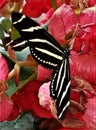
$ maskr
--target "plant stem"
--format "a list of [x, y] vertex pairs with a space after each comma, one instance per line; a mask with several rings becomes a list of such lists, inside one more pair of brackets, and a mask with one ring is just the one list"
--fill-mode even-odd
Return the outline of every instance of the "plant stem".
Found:
[[10, 97], [20, 89], [22, 88], [29, 82], [36, 79], [37, 75], [37, 72], [35, 72], [26, 80], [25, 81], [25, 82], [18, 87], [14, 92], [11, 96], [10, 94]]
[[7, 81], [13, 77], [14, 75], [14, 69], [12, 69], [10, 73], [9, 72]]
[[65, 0], [61, 0], [62, 2], [63, 5], [65, 2]]
[[57, 0], [51, 0], [51, 3], [54, 10], [56, 10], [58, 7], [56, 1]]
[[35, 80], [37, 76], [37, 72], [35, 72], [22, 84], [24, 85], [19, 86], [18, 89], [22, 88], [24, 86], [30, 81]]

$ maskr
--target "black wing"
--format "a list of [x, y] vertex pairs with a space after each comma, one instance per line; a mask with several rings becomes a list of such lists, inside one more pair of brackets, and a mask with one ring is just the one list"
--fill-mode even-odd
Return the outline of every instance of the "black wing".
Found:
[[[35, 60], [40, 64], [45, 67], [49, 69], [52, 69], [53, 70], [57, 68], [59, 64], [61, 64], [62, 61], [65, 55], [65, 53], [64, 53], [62, 48], [52, 36], [39, 26], [36, 22], [29, 18], [24, 15], [23, 15], [19, 13], [13, 13], [12, 16], [12, 20], [14, 27], [18, 30], [20, 34], [24, 39], [28, 41], [30, 50]], [[66, 50], [65, 51], [66, 53]]]
[[10, 46], [11, 44], [12, 49], [16, 51], [20, 51], [25, 49], [25, 48], [29, 46], [27, 41], [24, 41], [26, 40], [22, 37], [20, 37], [14, 40], [10, 40], [12, 41], [6, 44], [7, 48], [9, 44]]
[[69, 64], [69, 60], [66, 58], [62, 63], [57, 71], [54, 71], [54, 75], [50, 85], [50, 96], [54, 99], [56, 99], [57, 113], [58, 111], [57, 115], [59, 119], [64, 119], [65, 116], [69, 105], [70, 103], [70, 75]]
[[[64, 119], [67, 110], [70, 102], [70, 87], [69, 89], [70, 83], [70, 74], [68, 57], [69, 55], [69, 50], [68, 48], [64, 50], [63, 49], [52, 36], [39, 26], [36, 22], [22, 14], [18, 13], [13, 13], [12, 16], [12, 20], [14, 27], [18, 30], [20, 34], [27, 42], [33, 57], [38, 63], [45, 67], [54, 71], [54, 75], [50, 85], [50, 96], [56, 100], [56, 104], [57, 110], [58, 111], [57, 115], [59, 119]], [[20, 45], [19, 42], [17, 46]]]

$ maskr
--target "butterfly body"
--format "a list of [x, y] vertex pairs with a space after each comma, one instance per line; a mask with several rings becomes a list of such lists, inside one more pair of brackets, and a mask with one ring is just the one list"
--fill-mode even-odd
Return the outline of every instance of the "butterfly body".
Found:
[[[53, 72], [53, 77], [50, 86], [50, 96], [56, 101], [57, 115], [58, 119], [64, 119], [67, 110], [70, 103], [70, 75], [69, 60], [69, 56], [70, 52], [69, 48], [63, 49], [54, 38], [34, 21], [31, 19], [20, 13], [13, 13], [12, 16], [12, 20], [14, 27], [18, 30], [20, 34], [23, 38], [27, 45], [29, 46], [30, 50], [31, 53], [33, 57], [38, 63], [44, 67], [52, 70]], [[15, 48], [18, 48], [22, 45], [19, 43], [15, 45], [11, 45], [13, 46], [13, 50]], [[23, 45], [23, 42], [22, 43]], [[25, 46], [25, 43], [24, 44]], [[22, 47], [21, 48], [22, 50]]]

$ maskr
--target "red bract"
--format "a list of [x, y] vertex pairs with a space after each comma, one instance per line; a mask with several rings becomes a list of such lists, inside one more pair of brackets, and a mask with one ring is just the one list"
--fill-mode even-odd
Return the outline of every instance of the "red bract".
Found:
[[79, 20], [81, 25], [91, 24], [92, 23], [96, 23], [96, 6], [88, 8], [85, 9], [81, 12]]
[[4, 7], [4, 5], [9, 1], [7, 0], [0, 0], [0, 8]]
[[78, 52], [87, 53], [92, 50], [94, 50], [95, 53], [96, 49], [96, 42], [95, 44], [96, 38], [96, 24], [92, 25], [89, 26], [84, 28], [80, 28], [78, 31], [77, 36], [74, 43], [73, 49], [77, 51]]
[[37, 79], [40, 81], [44, 81], [47, 80], [51, 75], [52, 73], [53, 72], [39, 65], [38, 66], [38, 75]]
[[7, 119], [11, 112], [13, 107], [13, 103], [12, 102], [7, 95], [3, 94], [2, 95], [0, 98], [0, 121], [3, 121]]
[[52, 16], [51, 20], [49, 24], [48, 29], [49, 33], [51, 33], [54, 38], [61, 44], [64, 44], [65, 40], [65, 38], [64, 40], [66, 34], [74, 29], [76, 25], [78, 22], [78, 18], [76, 14], [74, 12], [70, 6], [63, 4], [65, 5], [60, 6], [54, 13]]
[[89, 7], [94, 6], [96, 5], [96, 0], [87, 0], [87, 3]]
[[9, 69], [8, 71], [8, 65], [6, 61], [2, 55], [0, 53], [0, 80], [6, 81], [8, 77], [8, 73]]
[[93, 84], [96, 83], [96, 53], [93, 52], [95, 51], [92, 51], [87, 54], [78, 54], [77, 52], [73, 51], [71, 53], [70, 67], [71, 69], [71, 76], [78, 76], [82, 78], [83, 78], [89, 82]]
[[[51, 100], [52, 102], [52, 99], [50, 97], [49, 90], [49, 86], [50, 82], [46, 83], [45, 83], [40, 87], [39, 92], [39, 100], [42, 106], [46, 109], [51, 109], [51, 112], [55, 119], [56, 117], [56, 112], [55, 109], [56, 111], [56, 106], [52, 105], [55, 103], [52, 104]], [[84, 121], [82, 118], [82, 112], [81, 115], [78, 111], [77, 113], [75, 108], [77, 107], [74, 107], [72, 110], [72, 105], [70, 109], [71, 111], [69, 112], [68, 110], [67, 115], [64, 121], [66, 122], [60, 123], [63, 125], [62, 130], [64, 129], [65, 130], [66, 126], [67, 128], [71, 127], [69, 128], [73, 127], [71, 128], [77, 128], [77, 126], [80, 127], [82, 126], [79, 124], [81, 122], [74, 122], [77, 120], [73, 121], [73, 124], [72, 123], [70, 119], [75, 118], [80, 119], [80, 121]], [[73, 98], [73, 100], [78, 102], [79, 104], [80, 100], [80, 93], [74, 92], [74, 95], [72, 91], [71, 96], [71, 101]], [[74, 109], [75, 114], [72, 115], [69, 113]], [[53, 128], [52, 126], [52, 129], [56, 130], [60, 130], [59, 129], [55, 129], [56, 124]], [[47, 129], [50, 130], [51, 130], [51, 128]], [[71, 125], [75, 125], [73, 126]]]
[[[23, 13], [28, 16], [31, 17], [38, 17], [43, 13], [47, 13], [52, 7], [53, 9], [52, 5], [51, 1], [52, 2], [51, 0], [35, 0], [29, 1], [31, 0], [26, 0], [26, 2], [23, 8]], [[61, 0], [56, 0], [57, 5], [58, 7], [62, 5], [60, 4], [63, 4]], [[65, 0], [65, 3], [68, 4], [70, 3], [70, 0]]]
[[77, 52], [81, 52], [80, 51], [84, 53], [88, 53], [91, 49], [92, 50], [96, 51], [96, 42], [95, 44], [96, 38], [96, 7], [94, 6], [95, 7], [88, 8], [83, 10], [80, 15], [79, 19], [81, 26], [82, 27], [78, 30], [74, 45], [73, 49], [77, 51]]
[[[20, 0], [10, 0], [12, 2], [20, 2]], [[21, 0], [22, 1], [24, 0]]]
[[16, 104], [13, 104], [13, 108], [9, 116], [8, 115], [8, 119], [7, 117], [6, 120], [11, 121], [17, 118], [22, 111], [20, 107]]
[[44, 18], [41, 19], [40, 24], [41, 25], [45, 24], [51, 17], [54, 12], [53, 8], [49, 9], [51, 10], [48, 10]]
[[23, 8], [23, 13], [28, 16], [31, 17], [38, 17], [44, 12], [45, 13], [52, 7], [50, 1], [51, 0], [39, 0], [41, 1], [37, 0], [34, 0], [30, 1], [26, 0], [26, 3]]
[[67, 4], [71, 4], [70, 3], [71, 0], [65, 0], [66, 5]]
[[84, 121], [85, 119], [86, 125], [86, 129], [90, 130], [88, 129], [92, 130], [95, 130], [96, 128], [96, 97], [95, 97], [90, 99], [89, 98], [88, 103], [85, 104], [85, 105], [87, 109], [83, 117]]
[[[12, 98], [15, 105], [16, 103], [18, 107], [19, 105], [19, 112], [21, 108], [22, 111], [29, 111], [33, 113], [31, 114], [37, 117], [48, 118], [52, 117], [53, 116], [49, 113], [51, 112], [47, 110], [42, 107], [39, 103], [38, 95], [39, 87], [41, 86], [41, 82], [37, 81], [34, 81], [30, 82], [27, 84], [15, 94], [12, 96]], [[14, 114], [13, 115], [14, 117]]]

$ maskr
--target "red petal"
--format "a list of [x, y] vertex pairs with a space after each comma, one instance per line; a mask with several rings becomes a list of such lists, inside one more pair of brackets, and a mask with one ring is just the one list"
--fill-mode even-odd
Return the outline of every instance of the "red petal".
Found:
[[87, 8], [82, 11], [80, 15], [80, 24], [83, 25], [92, 23], [96, 23], [96, 6], [88, 8]]
[[80, 77], [86, 80], [90, 83], [94, 84], [96, 81], [96, 56], [94, 52], [94, 51], [89, 52], [91, 53], [85, 54], [80, 54], [79, 52], [79, 54], [75, 52], [76, 53], [70, 53], [72, 54], [71, 57], [70, 64], [71, 72], [71, 76], [75, 76]]
[[2, 55], [0, 53], [0, 80], [4, 80], [3, 81], [7, 80], [8, 76], [8, 70], [9, 72], [8, 68], [8, 65], [6, 61]]
[[7, 95], [3, 94], [0, 100], [0, 121], [6, 120], [10, 114], [12, 110], [13, 106], [13, 103], [12, 102]]
[[85, 119], [87, 129], [93, 130], [94, 129], [95, 130], [96, 128], [96, 97], [89, 99], [87, 104], [85, 104], [87, 109], [83, 117], [84, 121]]
[[9, 0], [0, 0], [0, 8], [4, 7], [5, 5], [8, 1]]
[[52, 16], [48, 27], [48, 30], [52, 35], [60, 44], [64, 44], [65, 40], [64, 38], [66, 34], [74, 29], [76, 24], [78, 23], [78, 18], [77, 16], [69, 5], [62, 4], [64, 5], [60, 6], [61, 7], [57, 9]]
[[22, 111], [31, 111], [33, 115], [37, 117], [48, 118], [52, 117], [51, 113], [49, 113], [51, 112], [47, 110], [42, 107], [39, 103], [38, 92], [41, 85], [41, 82], [37, 81], [33, 81], [31, 82], [30, 82], [23, 87], [23, 88], [19, 90], [17, 94], [13, 95], [14, 103], [15, 103], [20, 107], [24, 110]]
[[38, 75], [37, 80], [41, 81], [45, 81], [45, 80], [49, 79], [50, 75], [51, 77], [52, 71], [49, 70], [39, 65], [38, 66]]

